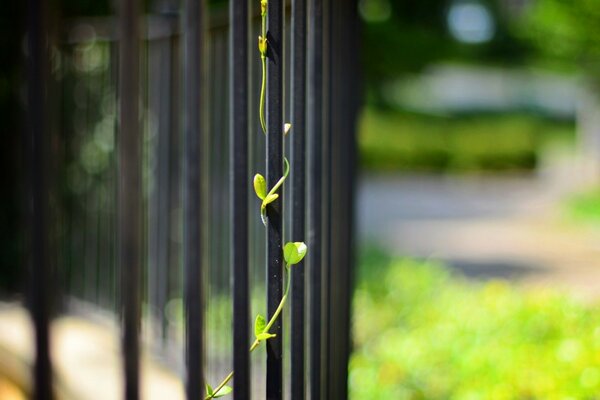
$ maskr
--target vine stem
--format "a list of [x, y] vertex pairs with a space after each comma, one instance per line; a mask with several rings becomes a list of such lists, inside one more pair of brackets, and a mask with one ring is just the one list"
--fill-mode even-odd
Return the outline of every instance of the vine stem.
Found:
[[228, 375], [213, 391], [213, 395], [207, 395], [205, 398], [205, 400], [210, 400], [214, 398], [214, 394], [216, 394], [233, 378], [234, 372], [235, 371], [231, 371]]
[[[264, 134], [266, 134], [266, 130], [265, 105], [266, 78], [266, 54], [262, 53], [261, 52], [262, 73], [262, 79], [260, 96], [259, 111], [259, 116], [262, 129]], [[266, 14], [267, 10], [265, 9], [261, 15], [261, 32], [262, 38], [266, 39]]]
[[265, 101], [266, 79], [266, 57], [263, 55], [261, 55], [262, 69], [262, 79], [260, 96], [259, 109], [259, 113], [260, 121], [263, 132], [266, 134], [266, 130], [265, 109], [264, 111], [265, 105]]
[[[265, 199], [270, 196], [276, 193], [276, 192], [283, 183], [289, 174], [290, 167], [288, 161], [286, 157], [284, 157], [284, 174], [268, 193], [265, 197]], [[264, 198], [260, 210], [261, 215], [261, 219], [265, 227], [267, 224], [266, 207], [268, 203], [265, 204]]]
[[[285, 305], [291, 284], [291, 277], [290, 264], [286, 264], [287, 280], [286, 287], [285, 291], [275, 312], [265, 327], [263, 332], [268, 332], [277, 319], [281, 313]], [[204, 400], [209, 400], [213, 399], [215, 394], [216, 394], [232, 379], [234, 375], [234, 371], [231, 371], [223, 380], [213, 391], [213, 395], [207, 395]], [[260, 342], [257, 338], [250, 347], [249, 352], [251, 353], [260, 345], [261, 341]]]

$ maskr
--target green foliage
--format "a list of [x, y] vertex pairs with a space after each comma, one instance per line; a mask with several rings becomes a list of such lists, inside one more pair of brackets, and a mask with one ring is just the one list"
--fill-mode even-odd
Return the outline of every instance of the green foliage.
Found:
[[495, 171], [528, 170], [535, 167], [542, 151], [549, 144], [569, 144], [574, 136], [574, 129], [571, 123], [552, 121], [531, 115], [517, 114], [489, 114], [447, 117], [427, 116], [396, 111], [390, 112], [377, 111], [368, 108], [363, 112], [359, 130], [359, 142], [360, 160], [362, 167], [373, 170], [412, 170], [460, 172], [465, 171]]
[[232, 392], [234, 390], [229, 386], [225, 385], [218, 390], [217, 392], [213, 391], [212, 387], [208, 384], [206, 384], [206, 391], [207, 397], [212, 398], [219, 398], [224, 396]]
[[541, 289], [519, 290], [502, 281], [475, 283], [453, 275], [442, 265], [408, 259], [394, 259], [370, 252], [360, 265], [363, 278], [354, 296], [354, 332], [355, 350], [350, 361], [350, 385], [351, 399], [594, 399], [600, 391], [600, 307], [583, 305], [562, 295]]

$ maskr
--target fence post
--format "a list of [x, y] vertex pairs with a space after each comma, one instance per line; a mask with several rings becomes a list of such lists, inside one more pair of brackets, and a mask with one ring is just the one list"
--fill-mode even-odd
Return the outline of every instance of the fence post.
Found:
[[233, 368], [235, 375], [233, 386], [233, 395], [236, 400], [245, 400], [251, 397], [250, 367], [250, 355], [248, 351], [250, 323], [249, 254], [248, 187], [249, 183], [248, 164], [249, 107], [248, 100], [249, 66], [248, 39], [249, 17], [247, 0], [230, 1], [230, 41], [229, 45], [230, 57], [230, 158], [232, 172], [231, 181], [231, 222], [232, 226], [231, 247], [232, 254], [231, 263], [233, 280], [232, 284], [233, 310]]
[[28, 297], [30, 311], [35, 331], [35, 358], [33, 370], [33, 398], [37, 400], [50, 400], [54, 397], [52, 387], [52, 370], [49, 349], [49, 341], [50, 305], [53, 300], [53, 282], [50, 270], [48, 242], [48, 225], [49, 221], [48, 208], [48, 134], [47, 81], [48, 77], [47, 20], [47, 6], [44, 0], [29, 0], [27, 20], [27, 46], [28, 50], [27, 71], [28, 94], [27, 113], [28, 131], [26, 141], [26, 156], [29, 163], [29, 184], [27, 196], [27, 209], [29, 230], [30, 262]]
[[[292, 241], [305, 241], [306, 184], [306, 57], [306, 0], [292, 0], [292, 41], [291, 74], [292, 144], [292, 167], [291, 176], [292, 192]], [[291, 400], [305, 400], [305, 342], [306, 338], [305, 309], [305, 273], [304, 260], [289, 272], [293, 274], [291, 293]]]
[[120, 103], [118, 140], [119, 184], [118, 196], [119, 200], [119, 264], [121, 271], [121, 304], [123, 315], [123, 338], [122, 342], [124, 358], [125, 378], [125, 399], [134, 400], [140, 398], [139, 377], [139, 331], [141, 302], [140, 289], [141, 267], [141, 137], [139, 117], [139, 97], [140, 93], [139, 70], [139, 7], [138, 0], [121, 0], [119, 8], [120, 41], [119, 46], [119, 99]]
[[357, 66], [358, 62], [357, 47], [357, 3], [353, 0], [331, 0], [330, 18], [329, 49], [330, 58], [329, 67], [330, 91], [329, 105], [330, 149], [330, 204], [336, 207], [330, 206], [330, 277], [328, 281], [330, 327], [327, 331], [329, 336], [328, 357], [328, 383], [326, 398], [344, 400], [348, 398], [347, 383], [347, 371], [350, 348], [350, 309], [353, 261], [353, 219], [355, 164], [355, 122], [358, 103], [356, 101], [359, 88]]
[[204, 275], [202, 255], [202, 235], [201, 222], [203, 202], [201, 179], [201, 150], [205, 109], [207, 105], [201, 95], [204, 88], [204, 65], [205, 5], [204, 0], [184, 0], [184, 89], [184, 164], [183, 191], [183, 219], [184, 243], [183, 248], [184, 270], [184, 290], [186, 319], [185, 348], [187, 373], [186, 380], [186, 393], [188, 399], [198, 400], [204, 397], [204, 376], [203, 372], [204, 350]]
[[309, 350], [309, 369], [310, 398], [314, 400], [322, 399], [322, 380], [323, 368], [322, 357], [323, 283], [323, 151], [323, 0], [313, 0], [310, 7], [308, 40], [310, 44], [308, 71], [308, 165], [309, 184], [308, 189], [308, 233], [308, 245], [310, 250], [308, 254], [309, 278]]
[[[267, 56], [266, 120], [267, 149], [266, 154], [267, 176], [267, 187], [273, 187], [283, 174], [283, 65], [284, 61], [283, 52], [284, 41], [283, 30], [283, 0], [270, 0], [268, 5], [267, 30], [268, 51]], [[282, 253], [282, 242], [283, 228], [282, 224], [283, 192], [279, 191], [280, 198], [267, 206], [268, 225], [267, 230], [267, 298], [268, 320], [275, 312], [282, 296], [282, 276], [283, 272]], [[281, 400], [282, 393], [282, 316], [273, 325], [271, 332], [277, 336], [267, 341], [266, 396], [267, 400]]]

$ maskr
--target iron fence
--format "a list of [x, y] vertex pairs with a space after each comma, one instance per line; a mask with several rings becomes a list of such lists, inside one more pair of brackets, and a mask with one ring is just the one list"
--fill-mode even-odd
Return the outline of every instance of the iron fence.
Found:
[[[355, 122], [359, 96], [357, 4], [351, 0], [293, 0], [289, 5], [280, 0], [269, 0], [266, 116], [267, 134], [261, 132], [258, 117], [259, 56], [255, 49], [259, 2], [231, 1], [227, 10], [195, 0], [185, 0], [181, 8], [143, 17], [139, 1], [120, 0], [117, 17], [61, 21], [59, 30], [48, 29], [49, 13], [43, 0], [29, 0], [28, 39], [28, 149], [31, 269], [29, 305], [35, 326], [34, 398], [52, 398], [52, 370], [49, 349], [52, 316], [69, 310], [70, 299], [84, 300], [119, 316], [122, 330], [123, 394], [126, 399], [140, 399], [140, 360], [142, 331], [148, 331], [153, 351], [176, 372], [183, 371], [186, 395], [191, 400], [205, 397], [204, 381], [218, 381], [233, 367], [233, 398], [242, 399], [253, 397], [304, 399], [347, 399], [347, 366], [350, 349], [350, 303], [353, 256], [353, 215], [355, 163]], [[308, 242], [309, 252], [304, 265], [293, 270], [291, 306], [271, 329], [277, 336], [266, 343], [266, 363], [251, 358], [247, 350], [251, 340], [251, 315], [265, 307], [271, 317], [282, 297], [282, 240]], [[267, 236], [263, 234], [251, 185], [252, 174], [265, 170], [269, 188], [282, 176], [284, 153], [291, 156], [292, 172], [279, 199], [268, 208]], [[286, 141], [281, 129], [288, 120], [293, 127]]]

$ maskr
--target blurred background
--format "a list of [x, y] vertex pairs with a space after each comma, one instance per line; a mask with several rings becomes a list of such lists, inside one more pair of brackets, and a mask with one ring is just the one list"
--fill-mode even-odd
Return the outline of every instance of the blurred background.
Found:
[[421, 1], [359, 0], [359, 10], [363, 23], [363, 53], [366, 97], [360, 120], [359, 141], [361, 167], [358, 216], [361, 253], [354, 300], [355, 351], [350, 365], [350, 385], [353, 398], [438, 399], [593, 399], [600, 393], [600, 330], [599, 319], [600, 275], [598, 162], [599, 132], [600, 3], [596, 1], [524, 0], [483, 0]]
[[[358, 0], [362, 29], [363, 106], [358, 118], [359, 172], [357, 190], [357, 261], [354, 276], [353, 325], [354, 351], [350, 363], [350, 395], [358, 399], [594, 399], [600, 389], [600, 1], [586, 0]], [[54, 158], [52, 203], [56, 214], [54, 229], [56, 278], [64, 294], [54, 328], [58, 340], [53, 349], [58, 372], [76, 398], [114, 398], [120, 389], [115, 257], [115, 56], [113, 8], [109, 1], [61, 0], [53, 10], [59, 45], [51, 53], [53, 82], [61, 95], [51, 116], [60, 133], [51, 144]], [[147, 381], [156, 383], [146, 394], [160, 399], [180, 396], [182, 328], [181, 214], [178, 188], [180, 144], [178, 137], [161, 133], [178, 130], [179, 65], [172, 62], [178, 51], [174, 18], [179, 8], [178, 1], [146, 1], [146, 11], [162, 18], [147, 21], [149, 32], [144, 53], [148, 86], [144, 104], [145, 254], [145, 275], [144, 340], [147, 347]], [[30, 325], [23, 309], [24, 259], [22, 126], [24, 5], [19, 2], [0, 3], [0, 117], [4, 142], [0, 149], [0, 175], [5, 189], [0, 201], [0, 399], [22, 398], [23, 368], [32, 358]], [[209, 220], [211, 301], [208, 307], [210, 380], [226, 374], [230, 359], [229, 349], [230, 301], [224, 294], [229, 282], [226, 242], [228, 210], [221, 206], [228, 197], [225, 136], [207, 143], [213, 188], [206, 213]], [[212, 1], [211, 67], [217, 72], [227, 59], [226, 1]], [[221, 69], [209, 88], [214, 103], [209, 129], [214, 132], [227, 132], [226, 72]], [[262, 276], [263, 245], [257, 242], [250, 251], [255, 262], [253, 311], [264, 309]], [[263, 145], [252, 148], [254, 165], [261, 165]], [[255, 235], [263, 234], [257, 218], [251, 222]]]

